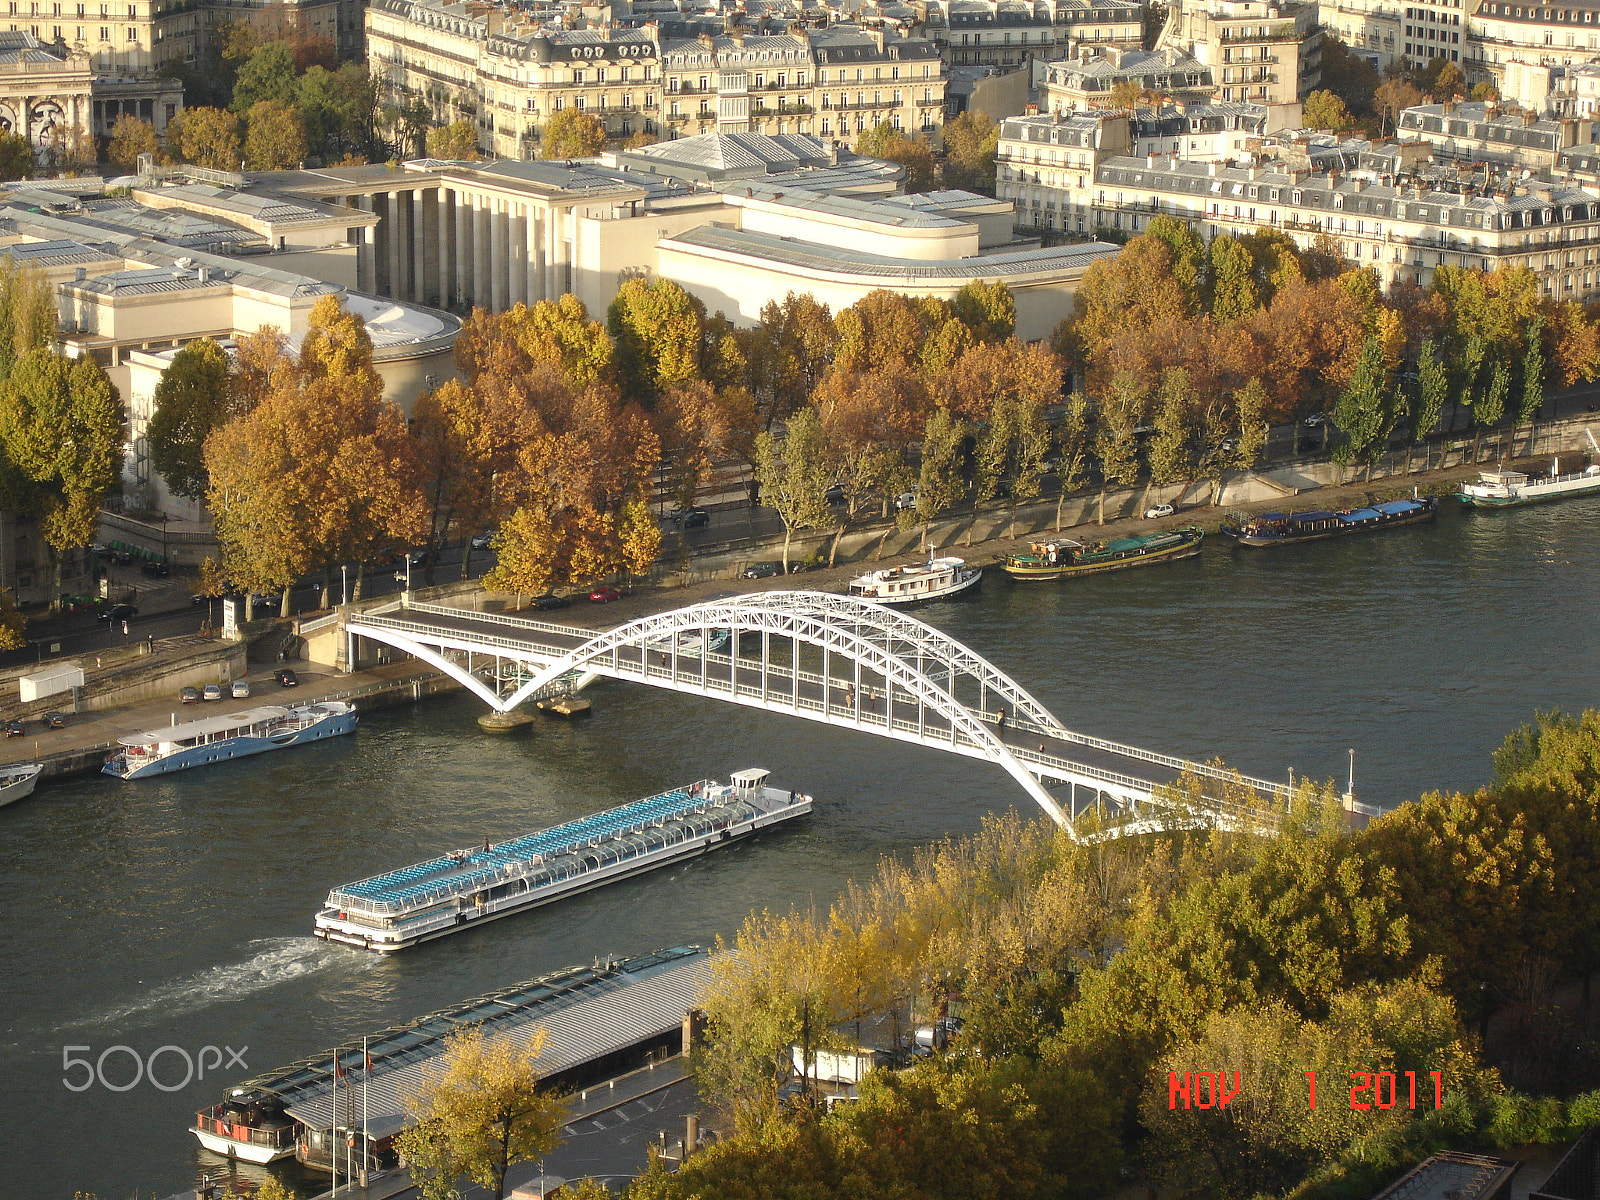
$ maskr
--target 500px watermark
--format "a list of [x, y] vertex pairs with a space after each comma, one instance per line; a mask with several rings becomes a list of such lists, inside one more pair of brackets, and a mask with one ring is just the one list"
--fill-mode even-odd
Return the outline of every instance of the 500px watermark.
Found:
[[93, 1060], [78, 1053], [93, 1054], [93, 1047], [85, 1045], [63, 1045], [63, 1084], [71, 1092], [85, 1092], [96, 1084], [112, 1092], [129, 1092], [143, 1081], [164, 1092], [178, 1092], [194, 1081], [204, 1079], [207, 1071], [227, 1070], [236, 1066], [248, 1070], [244, 1056], [249, 1046], [238, 1048], [204, 1045], [193, 1055], [182, 1047], [171, 1044], [160, 1046], [143, 1056], [131, 1046], [118, 1044], [104, 1048]]

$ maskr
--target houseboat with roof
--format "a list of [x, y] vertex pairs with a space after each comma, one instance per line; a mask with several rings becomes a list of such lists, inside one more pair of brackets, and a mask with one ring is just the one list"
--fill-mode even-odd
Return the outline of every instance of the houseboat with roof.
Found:
[[1198, 555], [1201, 551], [1204, 534], [1198, 527], [1190, 527], [1099, 542], [1084, 543], [1070, 538], [1031, 543], [1027, 553], [1017, 552], [1006, 556], [1000, 563], [1001, 569], [1014, 579], [1025, 581], [1046, 581], [1176, 561]]
[[812, 797], [767, 786], [768, 771], [750, 769], [734, 773], [727, 784], [706, 780], [493, 845], [453, 851], [435, 858], [334, 888], [313, 922], [317, 937], [382, 952], [392, 952], [509, 914], [529, 909], [720, 848], [757, 831], [810, 813]]
[[[1500, 508], [1589, 495], [1600, 493], [1600, 464], [1591, 464], [1578, 471], [1561, 474], [1559, 459], [1554, 459], [1548, 476], [1531, 476], [1524, 472], [1504, 468], [1482, 471], [1477, 481], [1462, 484], [1456, 498], [1463, 503], [1478, 508]], [[1592, 445], [1594, 437], [1586, 430]]]
[[1416, 499], [1388, 501], [1361, 508], [1333, 511], [1319, 510], [1297, 513], [1233, 514], [1223, 520], [1220, 531], [1245, 546], [1263, 547], [1369, 532], [1432, 520], [1437, 515], [1438, 503], [1435, 497], [1421, 497]]
[[119, 738], [120, 749], [109, 756], [102, 771], [120, 779], [141, 778], [297, 746], [352, 732], [358, 721], [353, 704], [341, 701], [327, 701], [290, 707], [269, 705], [165, 727]]
[[971, 591], [980, 584], [983, 573], [982, 568], [970, 567], [959, 557], [937, 557], [925, 562], [877, 570], [852, 579], [848, 586], [848, 595], [886, 605], [900, 606], [948, 598]]

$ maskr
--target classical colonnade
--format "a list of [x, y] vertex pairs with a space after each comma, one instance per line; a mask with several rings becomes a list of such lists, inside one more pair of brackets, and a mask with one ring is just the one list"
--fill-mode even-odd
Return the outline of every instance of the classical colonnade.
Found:
[[432, 182], [418, 186], [328, 199], [378, 214], [382, 219], [359, 249], [358, 290], [425, 305], [462, 311], [477, 305], [499, 312], [520, 302], [531, 303], [572, 290], [570, 236], [571, 202], [545, 202]]

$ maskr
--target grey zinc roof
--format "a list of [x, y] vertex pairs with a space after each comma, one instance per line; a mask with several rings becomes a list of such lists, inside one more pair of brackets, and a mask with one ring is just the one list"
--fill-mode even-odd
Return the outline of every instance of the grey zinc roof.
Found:
[[878, 255], [743, 230], [702, 227], [662, 240], [662, 246], [683, 245], [788, 266], [810, 272], [907, 281], [934, 281], [979, 278], [1012, 278], [1057, 274], [1082, 269], [1098, 258], [1119, 253], [1119, 246], [1096, 242], [981, 255], [955, 260], [916, 260]]
[[[560, 989], [509, 1014], [487, 997], [481, 1010], [462, 1009], [436, 1022], [441, 1026], [462, 1027], [474, 1018], [488, 1017], [486, 1039], [525, 1048], [541, 1029], [547, 1039], [534, 1065], [547, 1078], [680, 1027], [685, 1014], [702, 1003], [710, 974], [710, 960], [704, 953], [676, 960], [660, 970], [596, 978], [575, 988]], [[387, 1136], [407, 1125], [404, 1099], [417, 1093], [443, 1067], [443, 1039], [420, 1042], [421, 1055], [406, 1054], [389, 1063], [376, 1059], [366, 1091], [369, 1125], [374, 1136]], [[288, 1112], [311, 1128], [330, 1129], [337, 1123], [331, 1074], [327, 1072], [294, 1089], [276, 1089], [288, 1102]], [[344, 1055], [359, 1082], [359, 1048]]]
[[[828, 196], [805, 189], [778, 189], [762, 182], [742, 188], [748, 197], [774, 204], [845, 217], [867, 224], [891, 226], [899, 228], [957, 228], [970, 223], [931, 212], [926, 212], [876, 200], [865, 200]], [[724, 188], [725, 194], [738, 196], [739, 187]]]
[[8, 256], [20, 263], [39, 265], [70, 265], [96, 262], [121, 261], [122, 255], [114, 250], [100, 247], [90, 243], [59, 239], [17, 244], [0, 248], [0, 257]]
[[770, 136], [758, 133], [710, 133], [653, 144], [628, 153], [657, 161], [713, 170], [752, 168], [789, 170], [799, 166], [831, 162], [832, 154], [819, 140], [803, 135]]

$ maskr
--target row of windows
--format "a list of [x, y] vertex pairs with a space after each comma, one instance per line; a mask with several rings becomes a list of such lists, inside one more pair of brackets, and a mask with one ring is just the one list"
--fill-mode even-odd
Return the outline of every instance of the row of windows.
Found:
[[[30, 0], [28, 16], [39, 16], [41, 5], [35, 0]], [[15, 17], [20, 15], [19, 10], [20, 6], [17, 0], [9, 0], [9, 15]], [[99, 16], [103, 19], [111, 17], [110, 4], [99, 4]], [[87, 4], [76, 4], [76, 15], [80, 20], [86, 17]], [[127, 8], [127, 18], [137, 19], [137, 5], [129, 4]], [[51, 16], [62, 17], [62, 3], [53, 3]]]
[[1419, 39], [1434, 40], [1448, 44], [1460, 44], [1460, 33], [1453, 31], [1436, 30], [1432, 28], [1416, 27], [1405, 25], [1404, 32], [1406, 37], [1415, 37]]
[[[99, 43], [109, 43], [113, 40], [111, 27], [101, 26], [99, 30]], [[126, 32], [126, 41], [135, 44], [139, 41], [138, 30], [130, 26]], [[51, 40], [63, 40], [63, 26], [51, 26]], [[75, 41], [83, 44], [85, 29], [79, 25], [75, 30]], [[36, 38], [42, 38], [41, 26], [31, 24], [28, 31]], [[13, 32], [21, 31], [19, 25], [13, 23], [8, 28]]]

